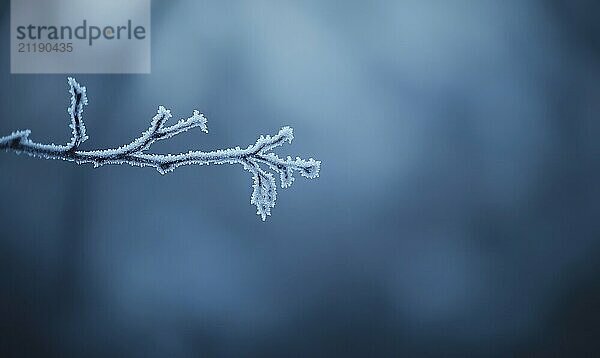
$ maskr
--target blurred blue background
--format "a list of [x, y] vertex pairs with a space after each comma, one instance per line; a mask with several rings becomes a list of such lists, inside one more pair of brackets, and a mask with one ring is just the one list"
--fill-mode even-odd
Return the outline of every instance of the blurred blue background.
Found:
[[[85, 116], [89, 136], [85, 149], [118, 147], [145, 130], [158, 105], [169, 107], [177, 120], [197, 108], [209, 118], [210, 135], [194, 131], [152, 147], [161, 153], [251, 145], [260, 134], [274, 134], [283, 124], [294, 127], [296, 139], [277, 153], [323, 160], [320, 179], [298, 178], [290, 189], [281, 190], [272, 216], [263, 224], [250, 203], [251, 176], [236, 166], [184, 167], [162, 177], [155, 170], [116, 166], [99, 168], [0, 153], [0, 348], [3, 356], [154, 357], [234, 356], [556, 356], [598, 354], [600, 331], [600, 160], [600, 2], [580, 0], [498, 1], [176, 1], [152, 2], [152, 75], [77, 75], [91, 98]], [[29, 127], [35, 141], [65, 143], [69, 138], [66, 75], [9, 75], [9, 2], [3, 1], [0, 10], [0, 126], [0, 135]]]

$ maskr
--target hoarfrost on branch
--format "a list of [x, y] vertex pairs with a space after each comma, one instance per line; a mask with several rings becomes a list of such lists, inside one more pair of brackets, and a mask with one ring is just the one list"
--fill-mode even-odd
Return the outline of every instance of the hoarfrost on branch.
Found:
[[260, 136], [256, 142], [243, 150], [239, 147], [209, 151], [192, 151], [176, 154], [153, 154], [145, 152], [157, 141], [167, 139], [197, 127], [202, 131], [208, 133], [207, 120], [204, 115], [195, 110], [189, 118], [180, 120], [171, 126], [165, 124], [172, 116], [169, 110], [162, 106], [158, 108], [157, 114], [152, 118], [149, 128], [138, 138], [129, 143], [118, 148], [87, 151], [78, 149], [88, 138], [83, 118], [84, 107], [88, 104], [86, 89], [73, 78], [68, 77], [68, 82], [71, 99], [68, 111], [71, 120], [72, 138], [66, 145], [43, 144], [34, 142], [29, 137], [32, 131], [22, 130], [0, 138], [0, 149], [27, 154], [34, 157], [49, 159], [59, 159], [81, 164], [90, 163], [97, 167], [109, 164], [124, 164], [143, 167], [154, 167], [160, 174], [166, 174], [181, 166], [188, 165], [223, 164], [240, 164], [253, 175], [251, 203], [257, 207], [257, 213], [264, 221], [275, 205], [277, 194], [275, 177], [268, 170], [279, 174], [282, 188], [288, 188], [294, 181], [293, 173], [297, 171], [304, 177], [312, 179], [319, 176], [321, 162], [311, 158], [307, 160], [299, 158], [282, 158], [275, 154], [272, 150], [293, 139], [293, 129], [285, 126], [275, 135]]

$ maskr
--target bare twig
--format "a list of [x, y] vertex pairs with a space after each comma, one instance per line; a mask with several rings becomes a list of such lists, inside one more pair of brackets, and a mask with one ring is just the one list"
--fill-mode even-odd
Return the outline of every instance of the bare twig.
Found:
[[30, 130], [18, 131], [4, 137], [0, 137], [0, 149], [22, 153], [35, 157], [47, 159], [60, 159], [81, 164], [90, 163], [97, 167], [109, 164], [126, 164], [143, 167], [155, 167], [162, 175], [184, 165], [227, 164], [240, 164], [253, 175], [253, 191], [250, 202], [257, 206], [257, 213], [264, 221], [274, 207], [276, 199], [276, 185], [272, 174], [261, 168], [261, 164], [280, 174], [282, 188], [289, 187], [294, 180], [292, 172], [297, 171], [306, 178], [315, 178], [319, 176], [320, 162], [311, 158], [307, 160], [289, 157], [282, 159], [270, 151], [286, 142], [291, 143], [293, 136], [293, 129], [285, 126], [274, 136], [261, 136], [254, 145], [249, 145], [246, 149], [234, 148], [206, 152], [197, 151], [175, 154], [151, 154], [145, 153], [154, 142], [169, 138], [196, 127], [207, 133], [206, 118], [196, 110], [191, 117], [182, 120], [171, 126], [164, 126], [168, 119], [172, 117], [170, 111], [160, 106], [149, 127], [141, 136], [130, 143], [115, 149], [88, 151], [79, 150], [80, 145], [88, 138], [82, 116], [84, 107], [88, 103], [85, 87], [80, 86], [73, 78], [68, 78], [72, 102], [67, 110], [71, 117], [72, 139], [67, 145], [41, 144], [29, 140]]

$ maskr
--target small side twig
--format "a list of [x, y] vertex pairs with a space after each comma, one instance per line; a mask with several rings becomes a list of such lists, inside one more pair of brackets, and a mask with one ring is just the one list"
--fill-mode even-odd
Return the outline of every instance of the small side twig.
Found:
[[17, 131], [5, 137], [0, 137], [0, 149], [22, 153], [35, 157], [47, 159], [60, 159], [81, 164], [90, 163], [97, 167], [109, 164], [124, 164], [143, 167], [153, 167], [163, 175], [181, 166], [188, 165], [227, 164], [240, 164], [253, 175], [253, 191], [251, 199], [263, 221], [270, 215], [276, 200], [276, 184], [273, 175], [265, 170], [261, 165], [279, 174], [282, 188], [288, 188], [294, 180], [293, 174], [296, 170], [303, 176], [310, 179], [318, 177], [321, 162], [313, 159], [304, 160], [300, 158], [281, 158], [271, 151], [286, 142], [291, 143], [293, 136], [292, 128], [285, 126], [274, 136], [262, 136], [253, 144], [244, 149], [238, 147], [205, 152], [197, 151], [175, 154], [152, 154], [146, 153], [153, 143], [170, 138], [198, 126], [204, 132], [208, 133], [207, 120], [202, 114], [195, 110], [190, 118], [180, 120], [169, 127], [164, 124], [173, 116], [165, 107], [160, 106], [157, 113], [152, 119], [149, 128], [138, 138], [120, 148], [89, 151], [79, 150], [80, 145], [88, 139], [83, 118], [84, 106], [88, 104], [86, 89], [73, 78], [67, 78], [70, 87], [71, 101], [68, 109], [71, 119], [72, 139], [65, 145], [43, 144], [34, 142], [29, 138], [31, 131], [27, 130]]

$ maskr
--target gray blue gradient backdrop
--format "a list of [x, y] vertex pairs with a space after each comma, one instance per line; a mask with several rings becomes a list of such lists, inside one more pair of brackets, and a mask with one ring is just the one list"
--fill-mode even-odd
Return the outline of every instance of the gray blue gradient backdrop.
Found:
[[[323, 160], [319, 180], [297, 179], [291, 189], [281, 190], [270, 221], [262, 223], [249, 202], [251, 177], [235, 166], [185, 167], [163, 177], [151, 169], [113, 166], [100, 169], [0, 152], [0, 348], [11, 356], [173, 357], [214, 356], [458, 356], [557, 355], [597, 353], [600, 330], [600, 223], [600, 48], [599, 3], [592, 1], [180, 1], [154, 1], [152, 15], [152, 75], [76, 75], [88, 89], [90, 103], [85, 112], [89, 149], [122, 145], [146, 129], [159, 104], [166, 105], [178, 119], [199, 108], [209, 119], [210, 135], [195, 131], [152, 147], [165, 153], [253, 144], [259, 134], [274, 134], [283, 124], [294, 127], [296, 139], [278, 153]], [[66, 75], [9, 75], [9, 3], [3, 1], [0, 12], [0, 134], [30, 128], [35, 141], [64, 143], [69, 139]]]

